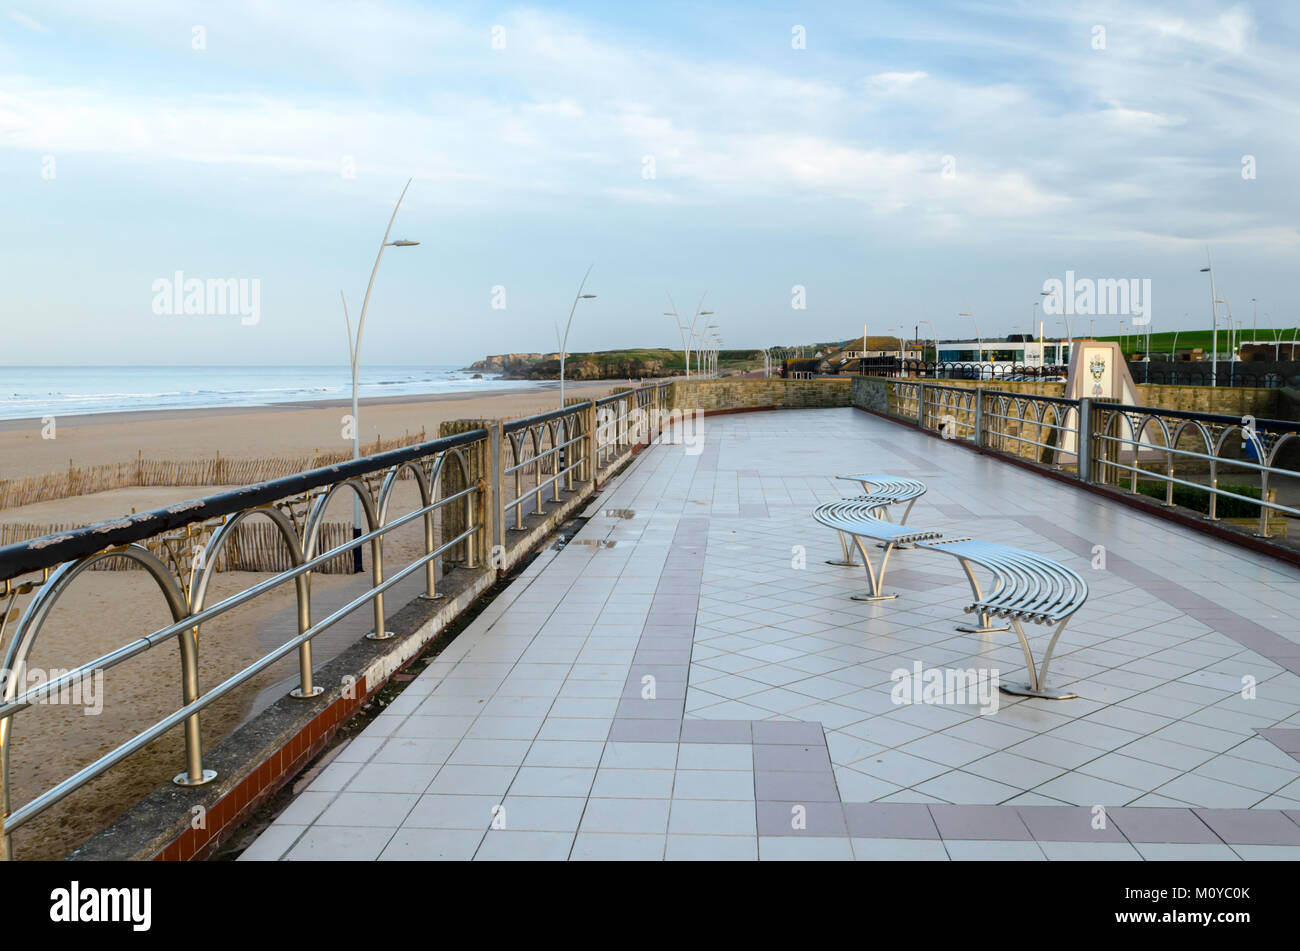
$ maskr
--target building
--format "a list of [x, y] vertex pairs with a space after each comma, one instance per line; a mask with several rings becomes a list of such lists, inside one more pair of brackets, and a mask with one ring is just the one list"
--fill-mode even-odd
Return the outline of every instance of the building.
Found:
[[1014, 366], [1039, 367], [1044, 366], [1062, 366], [1069, 363], [1070, 341], [1046, 339], [1041, 343], [1038, 339], [1019, 334], [1014, 334], [1002, 339], [939, 341], [937, 347], [938, 363], [971, 363], [992, 364], [1001, 368], [1010, 368]]

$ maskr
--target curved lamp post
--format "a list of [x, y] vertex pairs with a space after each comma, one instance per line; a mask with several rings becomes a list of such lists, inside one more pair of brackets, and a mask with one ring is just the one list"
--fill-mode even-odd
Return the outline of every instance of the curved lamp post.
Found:
[[594, 266], [594, 262], [586, 271], [574, 300], [561, 342], [560, 353], [560, 398], [561, 408], [564, 408], [565, 380], [565, 371], [567, 352], [567, 340], [578, 301], [585, 299], [594, 299], [596, 295], [583, 293], [587, 277]]
[[[353, 459], [359, 459], [359, 418], [358, 379], [360, 346], [369, 300], [382, 254], [386, 247], [404, 247], [417, 246], [420, 242], [408, 240], [388, 241], [394, 220], [411, 182], [409, 178], [396, 204], [385, 232], [369, 279], [355, 335], [352, 331], [345, 298], [342, 289], [340, 294], [343, 305], [348, 336], [352, 383]], [[354, 512], [353, 539], [358, 538], [362, 534], [360, 497], [354, 497]], [[354, 573], [362, 572], [362, 558], [361, 545], [353, 548], [353, 563]]]

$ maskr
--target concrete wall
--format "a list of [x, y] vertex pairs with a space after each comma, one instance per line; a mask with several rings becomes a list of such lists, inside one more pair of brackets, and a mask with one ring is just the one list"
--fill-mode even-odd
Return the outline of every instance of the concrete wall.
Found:
[[699, 409], [708, 412], [742, 409], [777, 408], [814, 408], [847, 407], [851, 405], [851, 388], [855, 378], [844, 377], [801, 380], [786, 380], [778, 378], [746, 379], [679, 380], [672, 383], [669, 407], [683, 411]]

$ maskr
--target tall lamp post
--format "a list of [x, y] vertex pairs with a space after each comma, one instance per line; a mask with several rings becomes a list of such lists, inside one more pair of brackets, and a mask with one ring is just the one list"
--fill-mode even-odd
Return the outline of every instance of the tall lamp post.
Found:
[[[419, 241], [403, 240], [389, 241], [389, 235], [398, 210], [412, 180], [408, 179], [396, 204], [385, 232], [369, 279], [355, 335], [352, 331], [345, 298], [342, 289], [340, 294], [343, 305], [348, 336], [352, 383], [353, 459], [360, 459], [358, 380], [360, 344], [364, 327], [368, 304], [377, 271], [384, 249], [389, 246], [398, 247], [418, 246]], [[354, 512], [353, 539], [362, 535], [360, 498], [354, 494]], [[353, 548], [353, 562], [354, 574], [363, 571], [361, 545]]]
[[567, 352], [567, 340], [578, 301], [585, 299], [594, 299], [596, 295], [583, 293], [586, 280], [594, 266], [594, 261], [586, 271], [574, 300], [561, 342], [560, 357], [560, 409], [565, 406], [565, 371]]
[[984, 348], [977, 321], [972, 312], [961, 312], [958, 316], [971, 318], [974, 325], [979, 349], [977, 355], [977, 364], [979, 368], [980, 379], [983, 379], [983, 370], [982, 365]]
[[1214, 282], [1214, 278], [1209, 251], [1207, 246], [1207, 267], [1200, 269], [1201, 273], [1208, 273], [1210, 276], [1212, 307], [1213, 333], [1212, 372], [1211, 370], [1212, 387], [1217, 387], [1217, 312], [1218, 300]]

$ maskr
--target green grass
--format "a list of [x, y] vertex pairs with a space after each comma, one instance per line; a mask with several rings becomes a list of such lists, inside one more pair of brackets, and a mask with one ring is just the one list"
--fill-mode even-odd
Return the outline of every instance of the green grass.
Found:
[[[1208, 355], [1213, 349], [1213, 335], [1211, 330], [1185, 330], [1176, 332], [1153, 333], [1149, 336], [1152, 356], [1168, 355], [1176, 342], [1179, 351], [1200, 347]], [[1288, 359], [1292, 335], [1296, 335], [1298, 339], [1296, 350], [1300, 357], [1300, 332], [1295, 328], [1259, 328], [1257, 334], [1248, 327], [1237, 331], [1238, 341], [1257, 339], [1261, 341], [1275, 341], [1275, 331], [1282, 341], [1280, 349], [1282, 359]], [[1130, 333], [1126, 335], [1097, 336], [1097, 340], [1121, 342], [1123, 353], [1127, 355], [1142, 351], [1147, 345], [1146, 333]], [[1229, 334], [1225, 328], [1220, 328], [1218, 336], [1220, 359], [1227, 359], [1229, 344]], [[1072, 330], [1078, 330], [1078, 320], [1088, 318], [1076, 318]]]
[[[1209, 491], [1196, 489], [1182, 485], [1173, 485], [1173, 500], [1176, 505], [1205, 514], [1209, 512]], [[1216, 516], [1224, 518], [1259, 518], [1260, 506], [1237, 499], [1220, 496], [1216, 506]], [[1167, 487], [1164, 482], [1139, 480], [1137, 485], [1139, 493], [1164, 502]], [[1244, 484], [1222, 482], [1218, 484], [1221, 490], [1256, 499], [1260, 498], [1260, 488]]]

